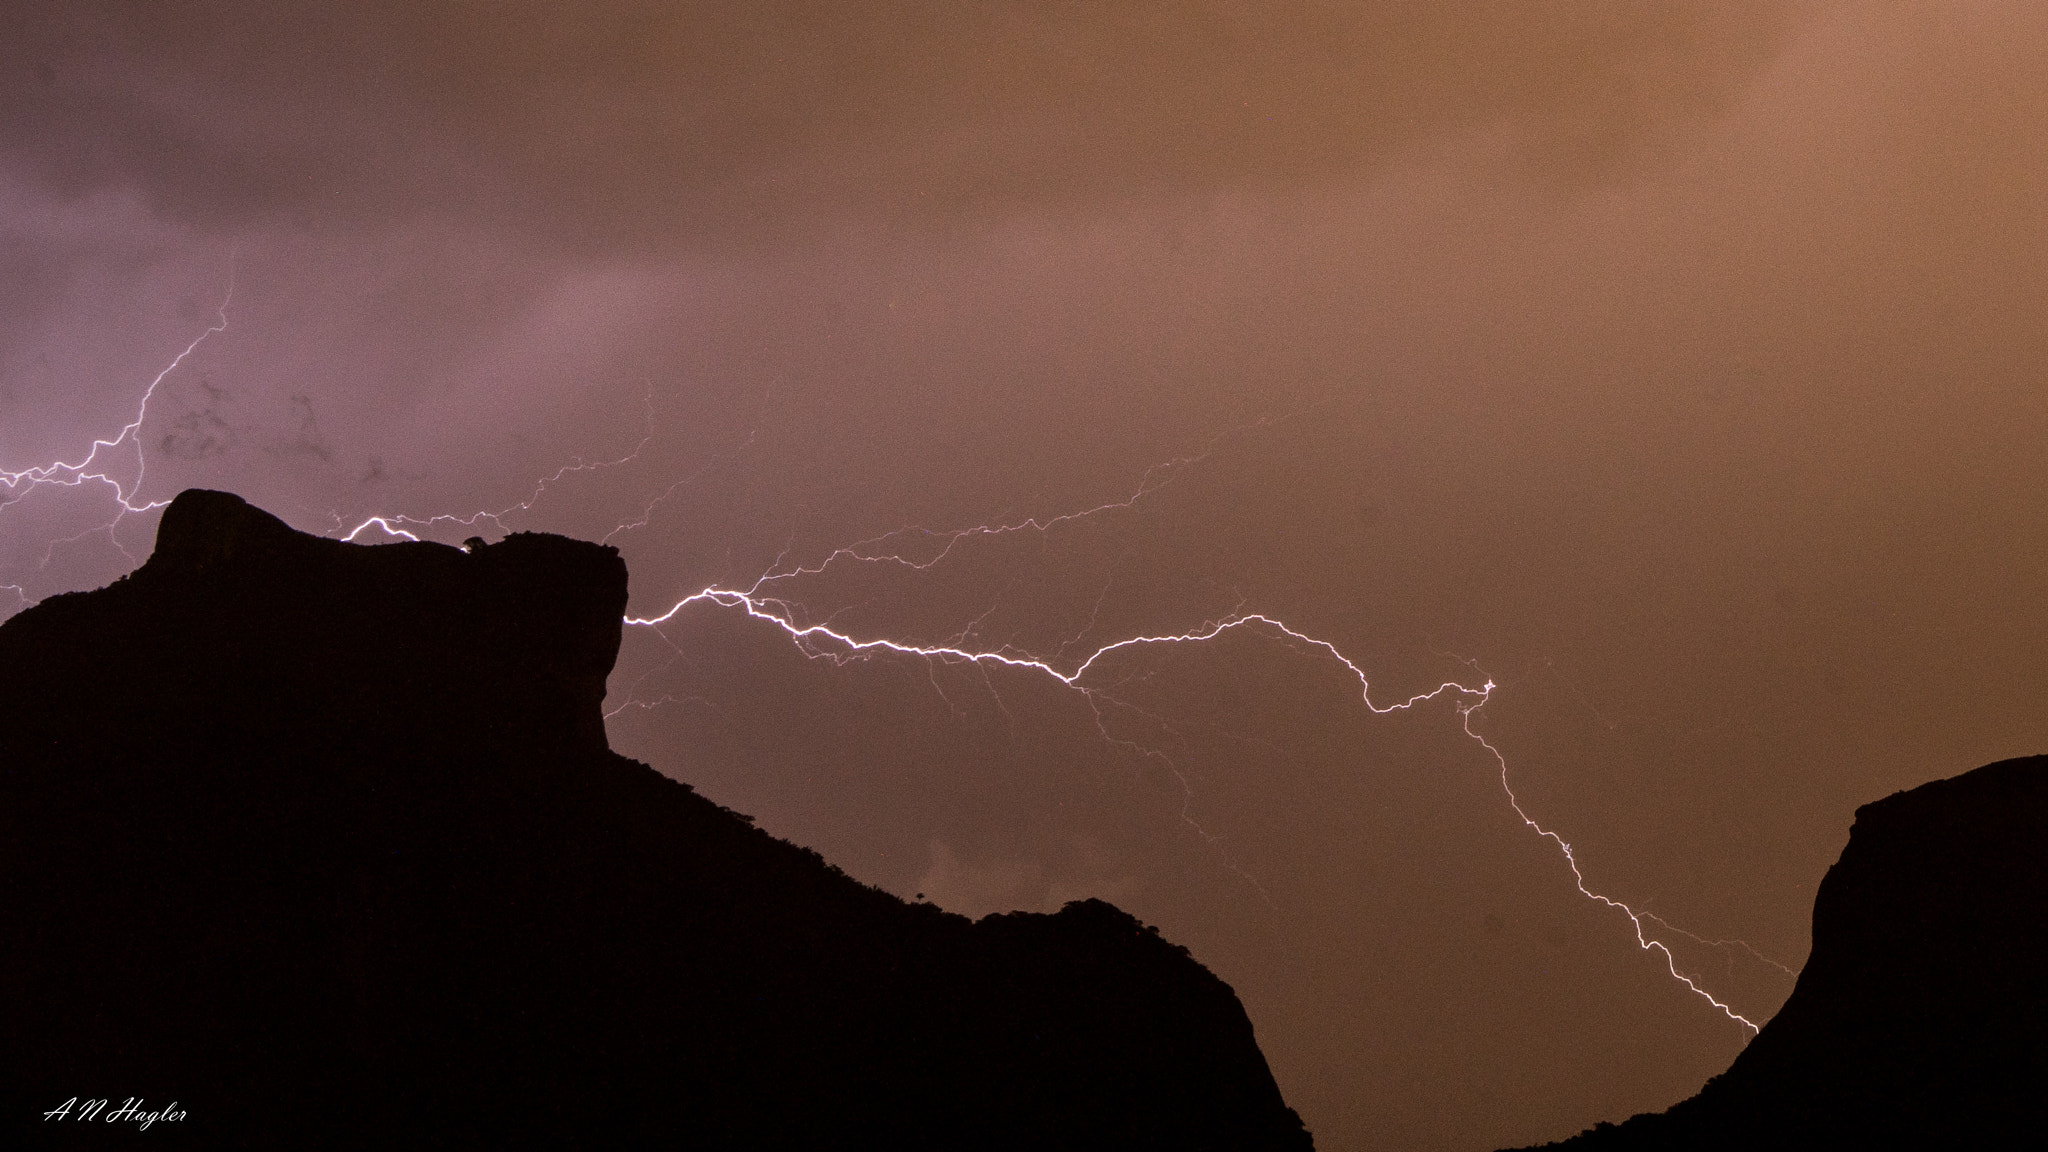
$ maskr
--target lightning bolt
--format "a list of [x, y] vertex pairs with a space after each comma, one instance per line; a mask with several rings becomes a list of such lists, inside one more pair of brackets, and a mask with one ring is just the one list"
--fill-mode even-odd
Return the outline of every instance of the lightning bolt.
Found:
[[[1145, 498], [1165, 488], [1192, 467], [1209, 459], [1226, 440], [1296, 419], [1305, 412], [1297, 412], [1278, 417], [1262, 416], [1250, 423], [1215, 433], [1201, 451], [1148, 467], [1130, 496], [1074, 512], [937, 532], [915, 524], [836, 548], [814, 566], [795, 566], [779, 571], [781, 560], [753, 585], [750, 595], [766, 583], [822, 574], [838, 561], [890, 564], [917, 571], [932, 569], [947, 559], [962, 542], [978, 539], [994, 539], [1026, 532], [1044, 534], [1059, 526], [1118, 511], [1129, 510]], [[936, 541], [936, 550], [926, 560], [912, 560], [903, 550], [887, 551], [882, 546], [901, 540], [924, 541], [928, 551]]]
[[1525, 826], [1557, 846], [1572, 874], [1577, 891], [1587, 899], [1623, 913], [1630, 922], [1639, 948], [1644, 951], [1654, 950], [1662, 955], [1670, 976], [1732, 1020], [1742, 1025], [1753, 1036], [1760, 1031], [1759, 1026], [1716, 997], [1692, 978], [1679, 970], [1676, 958], [1668, 946], [1645, 933], [1644, 922], [1647, 913], [1640, 913], [1626, 903], [1589, 889], [1571, 844], [1556, 832], [1544, 827], [1525, 812], [1510, 785], [1508, 764], [1503, 754], [1492, 744], [1471, 729], [1471, 715], [1486, 702], [1483, 696], [1479, 701], [1460, 704], [1461, 728], [1465, 734], [1485, 748], [1498, 763], [1501, 786], [1514, 812]]
[[[643, 434], [632, 450], [616, 458], [592, 461], [576, 458], [551, 475], [535, 481], [527, 497], [494, 511], [479, 511], [467, 515], [435, 514], [419, 517], [404, 514], [374, 515], [365, 518], [338, 539], [351, 543], [373, 527], [389, 536], [416, 542], [422, 538], [417, 534], [448, 525], [473, 530], [487, 525], [502, 535], [509, 530], [506, 518], [531, 511], [551, 488], [579, 473], [596, 473], [633, 464], [656, 434], [652, 387], [643, 394]], [[619, 522], [599, 539], [599, 543], [610, 543], [615, 536], [644, 527], [653, 517], [654, 509], [754, 445], [759, 433], [751, 430], [735, 447], [709, 457], [703, 464], [644, 500], [638, 518]], [[343, 521], [338, 513], [331, 513], [336, 532]]]
[[[134, 418], [110, 439], [95, 439], [77, 463], [54, 461], [17, 470], [0, 468], [0, 488], [5, 488], [5, 498], [0, 500], [0, 512], [35, 490], [46, 487], [77, 489], [89, 484], [103, 484], [112, 489], [117, 507], [112, 520], [71, 537], [53, 541], [46, 547], [38, 569], [47, 565], [56, 546], [104, 531], [131, 564], [135, 559], [120, 543], [114, 531], [125, 516], [151, 511], [168, 504], [168, 500], [136, 501], [146, 478], [146, 460], [138, 433], [148, 419], [149, 404], [164, 381], [210, 337], [228, 329], [228, 310], [234, 295], [234, 270], [231, 258], [228, 288], [216, 312], [216, 322], [197, 335], [154, 376], [138, 400]], [[113, 471], [117, 464], [102, 461], [103, 452], [111, 461], [132, 452], [133, 478], [125, 483]], [[19, 585], [0, 585], [16, 594], [26, 607], [29, 598]]]
[[1647, 911], [1639, 911], [1638, 915], [1644, 919], [1653, 921], [1672, 932], [1686, 937], [1705, 947], [1718, 950], [1732, 948], [1738, 949], [1760, 963], [1774, 969], [1784, 976], [1796, 978], [1798, 974], [1796, 970], [1764, 954], [1746, 941], [1739, 939], [1707, 939], [1678, 926], [1663, 918]]
[[[1330, 641], [1300, 631], [1274, 615], [1236, 610], [1184, 631], [1132, 636], [1105, 643], [1077, 659], [1061, 659], [1093, 626], [1093, 620], [1049, 658], [1005, 645], [984, 648], [967, 643], [978, 621], [947, 642], [928, 644], [882, 636], [858, 636], [826, 622], [805, 624], [802, 606], [772, 593], [774, 584], [797, 577], [821, 575], [835, 563], [891, 564], [922, 571], [940, 563], [963, 542], [1030, 531], [1044, 533], [1060, 525], [1112, 511], [1128, 509], [1209, 453], [1205, 452], [1148, 469], [1132, 496], [1077, 512], [936, 533], [914, 526], [837, 548], [816, 564], [784, 566], [782, 558], [746, 587], [710, 586], [680, 599], [659, 615], [625, 618], [625, 625], [656, 631], [692, 606], [705, 605], [739, 612], [781, 630], [807, 657], [841, 663], [891, 655], [987, 668], [999, 666], [1045, 676], [1087, 697], [1104, 738], [1151, 756], [1163, 754], [1110, 735], [1097, 704], [1105, 700], [1128, 708], [1087, 677], [1111, 653], [1152, 646], [1201, 644], [1238, 630], [1264, 633], [1325, 655], [1358, 683], [1359, 701], [1375, 716], [1404, 711], [1444, 697], [1454, 702], [1464, 736], [1483, 747], [1496, 763], [1502, 792], [1522, 825], [1557, 847], [1581, 897], [1626, 916], [1640, 950], [1659, 953], [1671, 978], [1753, 1036], [1760, 1027], [1680, 969], [1672, 949], [1645, 930], [1647, 918], [1703, 943], [1713, 943], [1589, 887], [1571, 843], [1527, 814], [1512, 787], [1505, 754], [1472, 727], [1472, 717], [1490, 701], [1498, 686], [1490, 677], [1476, 687], [1452, 680], [1399, 701], [1376, 703], [1366, 671]], [[920, 560], [882, 546], [905, 539], [926, 542], [930, 557]], [[639, 705], [628, 692], [628, 699], [607, 716]], [[664, 633], [662, 640], [682, 654]]]
[[[390, 536], [415, 542], [422, 538], [411, 529], [427, 531], [445, 524], [473, 530], [487, 524], [501, 534], [508, 531], [503, 518], [530, 511], [550, 488], [575, 474], [616, 468], [634, 462], [653, 436], [652, 390], [643, 397], [645, 425], [642, 437], [631, 452], [612, 460], [584, 461], [580, 457], [561, 467], [554, 473], [535, 482], [528, 497], [496, 511], [480, 511], [464, 516], [442, 514], [418, 517], [403, 514], [369, 516], [339, 538], [346, 542], [355, 542], [358, 536], [374, 527]], [[671, 486], [671, 492], [688, 482], [693, 476]]]

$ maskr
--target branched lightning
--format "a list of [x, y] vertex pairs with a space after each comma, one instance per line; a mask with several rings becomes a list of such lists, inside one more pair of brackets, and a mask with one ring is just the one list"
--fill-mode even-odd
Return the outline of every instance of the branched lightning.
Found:
[[[652, 389], [643, 395], [644, 423], [643, 434], [632, 450], [613, 459], [589, 461], [578, 458], [535, 482], [526, 498], [494, 511], [486, 510], [464, 515], [442, 514], [419, 517], [402, 514], [368, 516], [338, 538], [351, 543], [373, 527], [390, 536], [417, 542], [422, 538], [416, 533], [450, 525], [471, 531], [485, 527], [504, 535], [509, 529], [505, 518], [532, 510], [550, 488], [579, 473], [594, 473], [626, 466], [636, 462], [656, 434]], [[638, 518], [618, 523], [598, 540], [609, 544], [617, 535], [643, 527], [652, 520], [654, 509], [716, 468], [753, 446], [758, 435], [751, 431], [739, 445], [709, 458], [700, 466], [645, 500]], [[336, 515], [335, 532], [343, 521]]]
[[[1132, 495], [1075, 512], [940, 531], [911, 525], [836, 548], [815, 565], [797, 565], [782, 570], [780, 561], [749, 590], [750, 596], [767, 583], [822, 574], [839, 561], [891, 564], [918, 571], [929, 570], [944, 561], [963, 542], [978, 539], [994, 539], [1026, 532], [1046, 533], [1059, 526], [1118, 511], [1129, 510], [1146, 497], [1164, 489], [1193, 466], [1210, 458], [1224, 440], [1294, 419], [1297, 413], [1279, 417], [1261, 417], [1246, 425], [1231, 428], [1212, 436], [1201, 451], [1151, 466], [1141, 476]], [[938, 549], [926, 559], [916, 561], [906, 554], [909, 545], [894, 551], [884, 549], [893, 541], [921, 540]]]
[[[616, 459], [588, 461], [578, 458], [535, 482], [527, 498], [495, 511], [480, 511], [464, 516], [441, 514], [420, 518], [402, 514], [369, 516], [339, 538], [346, 542], [355, 542], [358, 536], [374, 527], [391, 536], [416, 542], [422, 538], [410, 529], [428, 530], [444, 525], [455, 525], [472, 530], [487, 526], [501, 534], [508, 530], [503, 518], [531, 509], [551, 487], [578, 473], [601, 471], [633, 463], [654, 435], [651, 391], [643, 397], [645, 421], [642, 437], [631, 451]], [[687, 483], [693, 476], [677, 482], [670, 491]]]
[[[148, 512], [165, 505], [168, 500], [137, 501], [146, 475], [146, 460], [138, 433], [148, 419], [149, 405], [164, 381], [210, 337], [228, 329], [228, 310], [234, 294], [234, 279], [231, 261], [228, 289], [216, 311], [217, 321], [196, 336], [157, 373], [139, 398], [134, 418], [110, 439], [95, 439], [79, 462], [54, 461], [17, 470], [0, 468], [0, 485], [7, 492], [0, 504], [1, 511], [33, 490], [44, 487], [79, 488], [87, 484], [103, 484], [112, 489], [117, 506], [113, 519], [77, 535], [49, 543], [41, 563], [46, 565], [56, 544], [67, 543], [104, 530], [118, 549], [128, 556], [113, 531], [128, 514]], [[133, 453], [133, 476], [125, 482], [114, 473], [116, 454]], [[26, 603], [27, 595], [16, 585], [0, 585], [13, 592]]]
[[[1100, 705], [1131, 707], [1088, 678], [1113, 653], [1159, 645], [1200, 644], [1240, 630], [1266, 634], [1324, 654], [1359, 683], [1359, 701], [1376, 716], [1403, 711], [1443, 698], [1454, 702], [1464, 735], [1484, 748], [1497, 763], [1501, 787], [1514, 813], [1528, 829], [1557, 846], [1582, 897], [1627, 916], [1640, 950], [1661, 952], [1671, 978], [1753, 1035], [1760, 1028], [1681, 970], [1671, 949], [1645, 931], [1646, 917], [1671, 928], [1669, 923], [1588, 887], [1570, 842], [1530, 817], [1512, 789], [1505, 755], [1472, 727], [1472, 718], [1492, 697], [1497, 685], [1490, 677], [1477, 687], [1451, 680], [1397, 702], [1375, 702], [1367, 673], [1332, 642], [1301, 632], [1276, 616], [1237, 609], [1184, 631], [1131, 636], [1103, 644], [1075, 660], [1065, 653], [1093, 629], [1102, 601], [1081, 631], [1065, 640], [1052, 656], [1040, 656], [1010, 645], [980, 646], [969, 644], [980, 618], [943, 643], [921, 643], [882, 636], [861, 637], [825, 622], [806, 623], [801, 605], [769, 592], [779, 581], [822, 574], [836, 562], [887, 563], [923, 571], [944, 560], [962, 541], [1032, 531], [1044, 533], [1061, 524], [1129, 507], [1171, 481], [1178, 470], [1207, 456], [1208, 451], [1147, 470], [1132, 496], [1077, 512], [942, 532], [910, 527], [837, 548], [813, 565], [787, 565], [781, 557], [762, 575], [744, 587], [711, 586], [678, 600], [659, 615], [625, 618], [627, 626], [651, 629], [675, 649], [661, 629], [696, 604], [735, 610], [780, 629], [806, 656], [842, 664], [889, 654], [971, 666], [984, 672], [1000, 666], [1045, 676], [1087, 697], [1101, 735], [1111, 743], [1162, 759], [1187, 791], [1187, 781], [1163, 753], [1111, 734]], [[936, 542], [936, 553], [918, 560], [884, 546], [907, 537]], [[1207, 839], [1214, 839], [1188, 816], [1184, 804], [1183, 818]], [[635, 706], [630, 697], [610, 714]]]
[[1785, 976], [1796, 978], [1798, 974], [1796, 970], [1764, 954], [1742, 939], [1707, 939], [1678, 926], [1663, 918], [1645, 910], [1639, 910], [1638, 915], [1644, 919], [1653, 921], [1674, 933], [1684, 936], [1703, 946], [1714, 949], [1737, 948], [1760, 963], [1772, 968]]

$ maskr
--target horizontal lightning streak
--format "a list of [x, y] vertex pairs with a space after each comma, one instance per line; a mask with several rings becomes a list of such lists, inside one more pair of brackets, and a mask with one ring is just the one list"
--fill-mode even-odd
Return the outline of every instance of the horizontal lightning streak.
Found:
[[[1488, 702], [1496, 686], [1490, 678], [1478, 689], [1451, 680], [1397, 703], [1375, 704], [1366, 672], [1330, 642], [1301, 632], [1277, 618], [1259, 613], [1232, 613], [1184, 633], [1129, 637], [1101, 646], [1063, 671], [1054, 661], [1004, 646], [987, 650], [966, 647], [972, 624], [948, 644], [921, 644], [885, 638], [860, 639], [829, 624], [799, 624], [795, 604], [762, 593], [765, 586], [796, 577], [822, 575], [837, 562], [888, 563], [922, 571], [941, 563], [965, 540], [1033, 531], [1042, 534], [1060, 525], [1132, 507], [1214, 452], [1222, 439], [1275, 421], [1262, 417], [1256, 424], [1219, 433], [1203, 451], [1147, 469], [1130, 497], [1077, 512], [937, 533], [921, 528], [904, 528], [836, 549], [816, 564], [783, 567], [781, 559], [747, 589], [712, 586], [676, 602], [664, 613], [650, 617], [625, 617], [625, 624], [656, 630], [691, 605], [706, 603], [743, 612], [783, 630], [808, 656], [842, 662], [887, 653], [988, 667], [1000, 665], [1045, 675], [1088, 696], [1103, 735], [1114, 743], [1137, 747], [1129, 741], [1114, 739], [1103, 727], [1097, 701], [1100, 692], [1080, 683], [1089, 670], [1109, 653], [1144, 645], [1205, 642], [1240, 628], [1260, 627], [1326, 653], [1359, 681], [1361, 702], [1375, 715], [1401, 711], [1447, 695], [1456, 700], [1463, 733], [1486, 749], [1499, 766], [1501, 785], [1513, 811], [1526, 827], [1557, 845], [1582, 896], [1628, 917], [1640, 950], [1661, 952], [1671, 978], [1754, 1035], [1760, 1027], [1680, 971], [1671, 949], [1646, 933], [1642, 914], [1624, 902], [1589, 889], [1570, 843], [1529, 816], [1510, 787], [1506, 757], [1471, 727], [1471, 716]], [[945, 541], [936, 554], [920, 562], [880, 547], [914, 533]], [[1100, 608], [1099, 600], [1088, 626], [1061, 646], [1061, 654], [1086, 634]], [[1682, 935], [1693, 935], [1656, 918]]]
[[[1260, 428], [1286, 423], [1302, 413], [1297, 412], [1278, 417], [1262, 416], [1250, 423], [1230, 428], [1213, 435], [1201, 451], [1148, 467], [1130, 496], [1079, 511], [940, 532], [913, 525], [839, 547], [813, 566], [798, 565], [779, 572], [780, 562], [754, 584], [755, 592], [765, 583], [821, 574], [841, 559], [870, 563], [889, 563], [919, 571], [931, 569], [946, 559], [961, 542], [971, 539], [992, 539], [1029, 531], [1043, 535], [1053, 528], [1111, 512], [1131, 509], [1143, 499], [1163, 489], [1192, 466], [1207, 460], [1224, 440]], [[945, 541], [937, 553], [927, 560], [913, 561], [899, 552], [878, 551], [883, 543], [913, 535]]]
[[1456, 701], [1464, 734], [1487, 750], [1499, 765], [1501, 786], [1515, 814], [1526, 827], [1557, 845], [1583, 897], [1624, 914], [1630, 920], [1640, 949], [1663, 954], [1670, 977], [1753, 1034], [1761, 1029], [1681, 971], [1669, 947], [1645, 934], [1642, 915], [1627, 903], [1588, 889], [1571, 844], [1527, 815], [1509, 784], [1507, 761], [1500, 751], [1471, 727], [1471, 715], [1486, 704], [1497, 685], [1490, 679], [1477, 688], [1451, 681], [1397, 703], [1375, 704], [1365, 672], [1330, 642], [1300, 632], [1279, 619], [1260, 613], [1240, 613], [1209, 621], [1189, 632], [1131, 637], [1103, 645], [1065, 671], [1046, 659], [1007, 649], [977, 650], [958, 643], [927, 645], [882, 638], [861, 639], [825, 624], [797, 624], [787, 602], [761, 595], [761, 586], [776, 577], [770, 574], [746, 589], [711, 587], [680, 600], [664, 613], [649, 617], [625, 617], [625, 625], [658, 629], [691, 605], [707, 603], [744, 612], [781, 629], [809, 655], [841, 662], [886, 653], [988, 666], [999, 665], [1040, 673], [1093, 697], [1095, 692], [1079, 682], [1104, 656], [1123, 649], [1156, 644], [1201, 643], [1241, 628], [1262, 628], [1325, 652], [1359, 680], [1361, 701], [1372, 713], [1384, 715], [1446, 696]]

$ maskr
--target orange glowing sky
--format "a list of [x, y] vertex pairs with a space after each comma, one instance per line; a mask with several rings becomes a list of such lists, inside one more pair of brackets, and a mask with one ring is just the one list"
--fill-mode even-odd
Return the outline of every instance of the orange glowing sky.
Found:
[[[1340, 646], [1391, 699], [1455, 678], [1500, 685], [1472, 726], [1503, 752], [1524, 806], [1571, 841], [1591, 884], [1709, 940], [1736, 939], [1795, 969], [1806, 953], [1810, 901], [1860, 802], [2005, 756], [2047, 751], [2048, 395], [2040, 370], [2048, 280], [2048, 11], [2016, 3], [1021, 3], [856, 5], [852, 4], [30, 4], [0, 45], [0, 470], [71, 458], [132, 420], [142, 388], [212, 320], [233, 276], [229, 323], [165, 380], [139, 433], [145, 501], [191, 486], [230, 488], [306, 530], [341, 534], [368, 517], [515, 509], [487, 528], [611, 536], [631, 564], [636, 614], [912, 524], [941, 530], [1051, 516], [1129, 498], [1153, 466], [1200, 455], [1126, 510], [968, 545], [931, 570], [845, 565], [783, 591], [848, 633], [1072, 651], [1258, 611]], [[742, 613], [692, 610], [661, 635], [632, 629], [612, 689], [612, 742], [872, 883], [974, 913], [1102, 894], [1163, 929], [1239, 990], [1283, 1090], [1326, 1148], [1481, 1149], [1553, 1138], [1683, 1098], [1730, 1061], [1746, 1034], [1674, 984], [1616, 914], [1579, 898], [1554, 847], [1523, 829], [1449, 704], [1375, 718], [1326, 659], [1252, 635], [1132, 655], [1105, 671], [1109, 710], [1040, 677], [906, 659], [820, 662]], [[116, 577], [149, 549], [153, 517], [112, 518], [106, 488], [0, 488], [0, 610]], [[1791, 979], [1748, 953], [1668, 935], [1684, 966], [1753, 1019], [1769, 1017]]]

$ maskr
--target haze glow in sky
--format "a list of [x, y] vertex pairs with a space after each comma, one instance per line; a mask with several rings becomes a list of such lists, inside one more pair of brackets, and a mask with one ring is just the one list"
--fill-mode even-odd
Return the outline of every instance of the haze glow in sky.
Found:
[[[1449, 681], [1499, 685], [1471, 726], [1506, 757], [1516, 796], [1571, 844], [1590, 885], [1701, 938], [1662, 935], [1683, 968], [1760, 1022], [1787, 993], [1805, 953], [1811, 897], [1858, 803], [2048, 744], [2048, 19], [2036, 5], [1973, 3], [30, 5], [0, 47], [0, 471], [74, 460], [133, 420], [143, 390], [218, 317], [229, 321], [162, 379], [136, 444], [138, 503], [196, 486], [231, 489], [299, 527], [336, 536], [372, 517], [503, 513], [412, 530], [450, 542], [521, 529], [606, 539], [625, 553], [635, 613], [816, 564], [862, 540], [924, 565], [950, 532], [1130, 503], [1042, 530], [967, 537], [921, 568], [846, 562], [776, 582], [794, 617], [849, 634], [1073, 658], [1123, 638], [1265, 613], [1335, 645], [1368, 674], [1377, 702]], [[1688, 1096], [1738, 1052], [1746, 1031], [1674, 983], [1625, 918], [1580, 896], [1557, 849], [1518, 821], [1453, 699], [1374, 716], [1327, 653], [1251, 628], [1200, 645], [1121, 648], [1095, 670], [1098, 697], [1026, 669], [882, 656], [815, 660], [773, 625], [703, 602], [655, 630], [630, 628], [608, 704], [612, 743], [864, 879], [956, 910], [1053, 909], [1099, 894], [1153, 923], [1233, 984], [1289, 1101], [1327, 1148], [1482, 1149], [1561, 1136]], [[0, 487], [0, 614], [47, 595], [106, 584], [149, 553], [153, 515], [116, 518], [107, 485]]]

